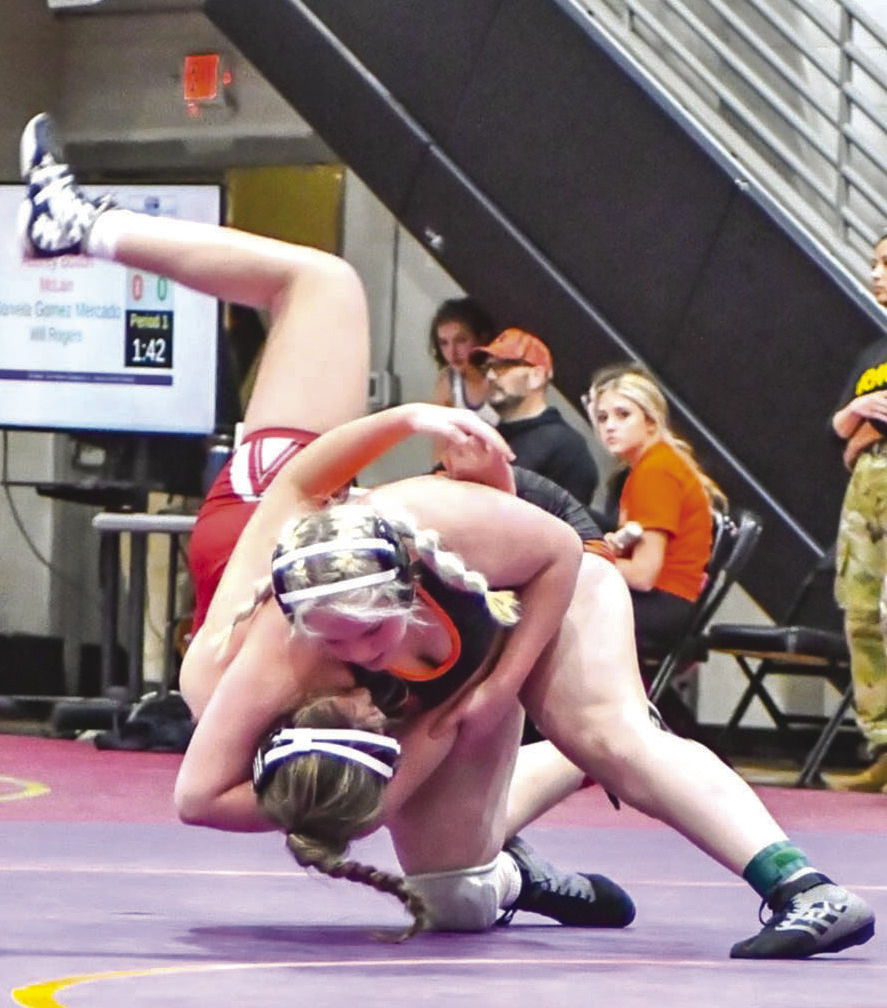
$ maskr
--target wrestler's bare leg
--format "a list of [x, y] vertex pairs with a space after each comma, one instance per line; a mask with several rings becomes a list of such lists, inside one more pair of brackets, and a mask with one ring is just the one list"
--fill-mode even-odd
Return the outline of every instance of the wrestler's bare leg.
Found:
[[155, 272], [210, 296], [269, 311], [270, 325], [265, 350], [245, 416], [246, 431], [264, 427], [293, 427], [321, 433], [365, 413], [368, 384], [369, 338], [365, 296], [359, 279], [347, 262], [318, 250], [289, 244], [229, 228], [137, 214], [121, 210], [108, 210], [97, 219], [87, 242], [90, 254], [103, 254], [122, 264]]
[[581, 787], [587, 775], [572, 763], [550, 741], [540, 741], [520, 747], [508, 796], [506, 834], [511, 837]]
[[404, 757], [400, 782], [396, 774], [385, 799], [396, 803], [399, 788], [404, 796], [397, 807], [392, 808], [387, 820], [401, 862], [414, 888], [418, 888], [431, 907], [434, 926], [440, 929], [481, 930], [491, 925], [503, 910], [528, 910], [574, 926], [623, 927], [632, 921], [635, 910], [629, 895], [605, 876], [560, 872], [535, 854], [521, 839], [512, 840], [499, 852], [507, 835], [507, 794], [523, 723], [523, 712], [517, 703], [495, 727], [468, 718], [443, 736], [427, 731], [436, 719], [436, 713], [416, 724], [403, 741]]
[[465, 723], [441, 737], [429, 735], [428, 728], [435, 721], [434, 712], [420, 719], [403, 738], [402, 766], [389, 788], [385, 804], [397, 806], [385, 817], [400, 861], [406, 873], [460, 868], [487, 863], [500, 851], [506, 835], [506, 799], [523, 722], [523, 710], [516, 702], [513, 709], [492, 732]]
[[[529, 715], [543, 733], [576, 766], [628, 804], [670, 825], [727, 868], [739, 874], [761, 849], [786, 838], [784, 833], [748, 785], [705, 747], [657, 728], [650, 719], [635, 654], [629, 593], [616, 569], [605, 561], [587, 554], [583, 561], [575, 595], [556, 643], [529, 678], [521, 695]], [[576, 781], [576, 773], [560, 762], [563, 788]], [[608, 634], [591, 633], [589, 628], [607, 625]], [[517, 778], [514, 786], [522, 788], [526, 779]]]

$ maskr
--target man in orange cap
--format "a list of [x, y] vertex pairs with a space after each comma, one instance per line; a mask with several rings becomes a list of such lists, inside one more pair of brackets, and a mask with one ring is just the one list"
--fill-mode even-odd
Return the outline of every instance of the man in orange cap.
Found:
[[515, 465], [534, 471], [563, 487], [585, 505], [590, 502], [598, 481], [597, 467], [585, 440], [546, 399], [546, 390], [553, 374], [551, 354], [546, 345], [534, 335], [516, 328], [509, 328], [500, 333], [489, 345], [477, 348], [471, 353], [470, 361], [485, 372], [488, 380], [488, 400], [501, 418], [497, 428], [515, 453]]

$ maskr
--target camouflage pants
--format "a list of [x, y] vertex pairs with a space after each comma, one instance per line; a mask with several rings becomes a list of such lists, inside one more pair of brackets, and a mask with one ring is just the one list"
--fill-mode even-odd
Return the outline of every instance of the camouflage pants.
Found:
[[844, 612], [846, 634], [851, 657], [851, 671], [854, 687], [854, 702], [858, 724], [872, 750], [887, 748], [887, 442], [881, 441], [859, 457], [849, 482], [842, 507], [837, 544], [835, 598]]

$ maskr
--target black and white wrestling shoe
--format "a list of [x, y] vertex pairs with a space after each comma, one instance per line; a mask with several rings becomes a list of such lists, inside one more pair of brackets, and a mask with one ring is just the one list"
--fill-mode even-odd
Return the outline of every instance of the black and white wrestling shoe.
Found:
[[560, 871], [535, 853], [520, 837], [514, 837], [505, 844], [503, 850], [514, 859], [520, 872], [522, 884], [519, 896], [498, 923], [508, 924], [516, 911], [521, 910], [543, 915], [569, 926], [622, 928], [630, 924], [635, 916], [635, 906], [628, 894], [616, 883], [602, 875]]
[[44, 112], [30, 119], [23, 132], [20, 145], [20, 165], [22, 178], [27, 186], [27, 194], [19, 212], [18, 227], [20, 247], [24, 258], [41, 258], [77, 254], [84, 251], [84, 242], [94, 221], [103, 211], [115, 205], [108, 195], [93, 201], [80, 188], [68, 165], [64, 163], [52, 118]]

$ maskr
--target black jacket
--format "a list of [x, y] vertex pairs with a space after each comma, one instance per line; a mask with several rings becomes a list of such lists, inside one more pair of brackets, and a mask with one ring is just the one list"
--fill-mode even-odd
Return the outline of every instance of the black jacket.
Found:
[[598, 483], [598, 470], [584, 438], [565, 421], [557, 409], [551, 406], [535, 417], [513, 421], [502, 421], [496, 428], [515, 453], [514, 464], [542, 475], [565, 489], [583, 504], [589, 504]]

